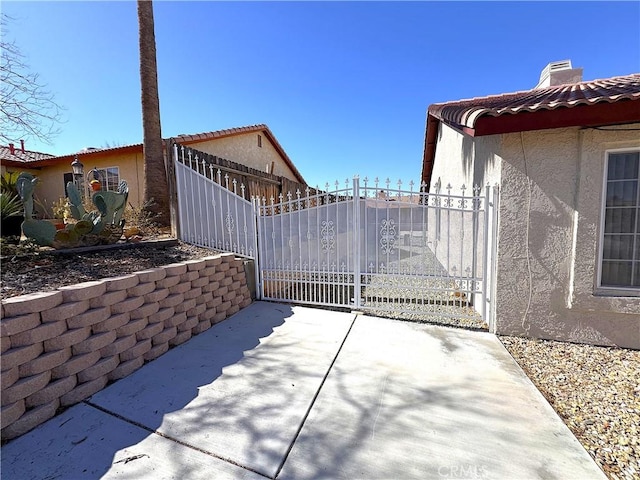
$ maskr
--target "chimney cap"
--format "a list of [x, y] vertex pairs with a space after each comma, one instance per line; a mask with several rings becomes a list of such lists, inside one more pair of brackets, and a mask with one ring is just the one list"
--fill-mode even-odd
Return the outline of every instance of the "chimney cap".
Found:
[[535, 88], [545, 88], [551, 86], [581, 82], [583, 70], [582, 68], [573, 68], [571, 60], [561, 60], [548, 63], [541, 72], [539, 81]]

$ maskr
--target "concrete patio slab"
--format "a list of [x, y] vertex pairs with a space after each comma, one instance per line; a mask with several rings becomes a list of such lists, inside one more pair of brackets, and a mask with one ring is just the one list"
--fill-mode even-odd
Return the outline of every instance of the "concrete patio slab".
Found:
[[454, 478], [530, 479], [602, 479], [607, 478], [510, 356], [495, 336], [487, 333], [359, 316], [356, 321], [278, 478], [283, 479], [431, 479]]
[[268, 476], [274, 476], [289, 449], [326, 374], [355, 318], [352, 314], [266, 303], [255, 303], [227, 320], [174, 349], [138, 371], [92, 397], [91, 404], [186, 444]]
[[69, 480], [90, 479], [188, 479], [201, 480], [220, 479], [265, 480], [262, 476], [164, 438], [85, 404], [79, 404], [2, 448], [2, 479], [36, 480], [49, 479]]
[[309, 308], [257, 302], [110, 386], [86, 401], [2, 447], [2, 479], [15, 479], [205, 479], [403, 479], [481, 478], [504, 479], [606, 479], [601, 471], [493, 334], [390, 320]]

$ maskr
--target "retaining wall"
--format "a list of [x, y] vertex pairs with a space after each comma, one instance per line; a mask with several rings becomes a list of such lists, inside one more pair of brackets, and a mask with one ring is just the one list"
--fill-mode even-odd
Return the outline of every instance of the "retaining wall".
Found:
[[138, 272], [129, 275], [63, 287], [51, 292], [42, 292], [2, 300], [0, 327], [1, 349], [1, 436], [3, 440], [18, 437], [54, 416], [59, 409], [78, 403], [101, 390], [109, 383], [129, 375], [141, 366], [249, 305], [252, 301], [242, 260], [230, 253]]

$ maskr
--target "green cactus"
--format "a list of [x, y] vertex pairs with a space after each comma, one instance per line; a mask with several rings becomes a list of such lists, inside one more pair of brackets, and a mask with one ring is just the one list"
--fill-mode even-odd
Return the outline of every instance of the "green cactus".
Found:
[[23, 173], [18, 177], [17, 188], [23, 202], [26, 220], [23, 224], [23, 231], [26, 236], [31, 238], [41, 245], [52, 246], [56, 249], [95, 245], [101, 243], [108, 244], [117, 242], [122, 234], [124, 223], [122, 216], [128, 196], [128, 187], [126, 181], [121, 181], [117, 192], [103, 191], [96, 192], [91, 199], [98, 210], [87, 212], [84, 208], [81, 195], [74, 182], [68, 182], [66, 188], [69, 199], [71, 213], [74, 219], [79, 220], [74, 224], [69, 225], [63, 230], [56, 231], [55, 226], [46, 221], [33, 220], [33, 191], [38, 179], [31, 174]]
[[70, 203], [70, 207], [71, 213], [74, 219], [78, 220], [82, 220], [86, 214], [83, 204], [82, 198], [78, 190], [76, 185], [72, 182], [68, 182], [66, 186], [67, 193]]
[[33, 220], [33, 192], [38, 179], [29, 173], [23, 172], [17, 177], [16, 186], [24, 207], [24, 215], [25, 219], [22, 225], [22, 231], [25, 236], [34, 240], [37, 244], [45, 246], [52, 246], [56, 230], [55, 226], [49, 222], [41, 220]]

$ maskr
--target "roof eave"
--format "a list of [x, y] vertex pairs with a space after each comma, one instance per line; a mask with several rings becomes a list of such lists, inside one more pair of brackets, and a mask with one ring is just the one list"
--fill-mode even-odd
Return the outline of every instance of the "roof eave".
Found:
[[640, 122], [640, 99], [628, 99], [612, 103], [606, 102], [540, 110], [533, 112], [521, 112], [514, 114], [509, 113], [498, 116], [483, 115], [477, 118], [472, 127], [467, 127], [462, 131], [473, 136], [484, 136], [498, 134], [550, 129], [573, 127], [589, 127], [633, 123]]
[[252, 126], [243, 127], [201, 134], [180, 136], [172, 138], [178, 143], [182, 145], [191, 145], [218, 138], [223, 138], [251, 133], [260, 132], [264, 133], [267, 138], [290, 169], [300, 183], [306, 184], [304, 179], [266, 124], [261, 124]]
[[427, 115], [425, 139], [425, 143], [423, 153], [423, 166], [421, 178], [421, 184], [426, 186], [426, 190], [428, 193], [430, 187], [430, 183], [435, 157], [435, 152], [437, 144], [437, 137], [440, 120], [429, 112]]
[[436, 138], [439, 125], [441, 121], [451, 127], [471, 137], [539, 130], [574, 127], [592, 127], [640, 123], [640, 99], [627, 99], [612, 103], [606, 102], [568, 107], [563, 107], [552, 110], [540, 110], [533, 112], [522, 112], [497, 116], [484, 115], [477, 118], [472, 126], [463, 126], [454, 124], [438, 117], [432, 113], [428, 113], [423, 160], [422, 183], [427, 183], [427, 190], [430, 184], [435, 157], [437, 143]]

